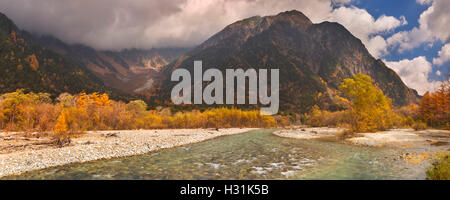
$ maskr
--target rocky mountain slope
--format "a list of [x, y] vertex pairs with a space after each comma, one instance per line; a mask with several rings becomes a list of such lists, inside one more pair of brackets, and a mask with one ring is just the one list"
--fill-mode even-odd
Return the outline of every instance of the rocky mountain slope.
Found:
[[125, 99], [127, 95], [105, 86], [101, 79], [97, 78], [91, 71], [67, 58], [56, 53], [43, 46], [30, 34], [17, 28], [13, 22], [4, 15], [0, 13], [0, 93], [11, 92], [17, 89], [25, 89], [26, 91], [41, 92], [47, 92], [54, 96], [64, 92], [75, 93], [84, 92], [107, 92], [118, 98]]
[[84, 45], [69, 45], [51, 36], [41, 36], [37, 38], [41, 44], [56, 52], [69, 58], [73, 61], [84, 66], [92, 72], [104, 82], [108, 86], [119, 89], [125, 92], [132, 93], [148, 89], [153, 81], [153, 79], [158, 79], [158, 75], [161, 68], [162, 68], [190, 49], [186, 48], [168, 48], [144, 50], [133, 49], [118, 51], [99, 51]]
[[338, 23], [325, 22], [318, 24], [314, 24], [301, 12], [293, 10], [281, 13], [275, 16], [253, 17], [236, 22], [228, 26], [191, 51], [170, 64], [163, 71], [166, 79], [154, 88], [155, 92], [160, 94], [161, 98], [166, 100], [170, 99], [170, 92], [175, 83], [170, 81], [171, 72], [178, 68], [186, 68], [192, 73], [194, 60], [203, 60], [203, 70], [210, 68], [218, 68], [225, 74], [225, 68], [241, 68], [245, 69], [252, 68], [280, 68], [280, 109], [307, 112], [315, 103], [326, 109], [339, 109], [336, 100], [339, 85], [345, 78], [349, 78], [358, 73], [362, 73], [371, 76], [377, 86], [393, 100], [394, 105], [406, 105], [412, 102], [416, 102], [418, 97], [417, 92], [407, 87], [396, 73], [390, 69], [381, 61], [371, 56], [361, 41], [352, 35], [348, 30]]

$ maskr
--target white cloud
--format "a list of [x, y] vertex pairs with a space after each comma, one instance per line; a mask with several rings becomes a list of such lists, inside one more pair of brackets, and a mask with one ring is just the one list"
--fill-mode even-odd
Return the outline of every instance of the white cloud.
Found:
[[378, 58], [386, 54], [387, 54], [387, 44], [384, 38], [378, 35], [370, 38], [363, 42], [366, 46], [368, 50], [374, 57]]
[[[71, 1], [49, 0], [0, 0], [0, 10], [17, 23], [19, 27], [29, 31], [45, 34], [51, 34], [67, 42], [85, 44], [100, 49], [143, 48], [177, 46], [192, 46], [200, 43], [229, 24], [241, 19], [257, 15], [263, 16], [276, 14], [283, 11], [295, 9], [301, 11], [316, 24], [325, 20], [335, 21], [341, 23], [351, 32], [360, 38], [374, 56], [379, 57], [386, 53], [386, 40], [376, 34], [386, 31], [391, 31], [397, 27], [406, 24], [404, 17], [398, 18], [384, 15], [375, 20], [366, 10], [353, 7], [346, 8], [342, 5], [348, 5], [352, 0], [225, 0], [173, 0], [169, 1], [147, 0], [85, 0]], [[342, 6], [333, 11], [333, 5]]]
[[450, 61], [450, 43], [446, 44], [445, 44], [438, 53], [438, 55], [439, 57], [433, 59], [433, 64], [439, 66], [443, 65], [445, 62]]
[[[106, 49], [113, 50], [125, 48], [180, 47], [197, 45], [229, 24], [241, 19], [257, 15], [263, 16], [276, 14], [283, 11], [296, 9], [302, 12], [316, 24], [326, 20], [337, 22], [345, 26], [352, 34], [361, 39], [371, 54], [377, 58], [387, 54], [389, 47], [397, 47], [401, 51], [412, 49], [424, 43], [431, 43], [437, 40], [446, 41], [450, 35], [450, 0], [417, 0], [418, 3], [431, 6], [421, 14], [419, 21], [420, 26], [408, 31], [399, 32], [387, 39], [383, 38], [380, 34], [393, 31], [398, 27], [408, 24], [404, 16], [397, 17], [382, 15], [376, 19], [364, 9], [351, 6], [352, 0], [216, 0], [172, 0], [168, 1], [150, 0], [82, 0], [72, 1], [50, 0], [0, 0], [0, 10], [13, 20], [19, 27], [29, 31], [45, 34], [50, 34], [70, 43], [79, 43], [91, 46], [98, 49]], [[408, 86], [418, 90], [422, 94], [427, 90], [434, 88], [439, 82], [428, 80], [428, 76], [431, 72], [431, 64], [423, 57], [418, 57], [411, 60], [402, 60], [398, 62], [385, 62], [397, 72]], [[444, 63], [448, 60], [447, 44], [433, 61], [436, 65]]]
[[403, 81], [407, 86], [416, 90], [421, 96], [427, 91], [434, 91], [442, 83], [439, 81], [428, 80], [429, 75], [432, 71], [432, 64], [426, 60], [425, 56], [420, 56], [410, 60], [406, 59], [395, 62], [384, 61], [388, 67], [392, 69], [400, 76]]
[[384, 38], [377, 34], [392, 31], [396, 28], [403, 25], [408, 24], [404, 16], [403, 16], [398, 19], [392, 16], [383, 15], [376, 19], [364, 9], [357, 8], [357, 7], [352, 6], [350, 7], [341, 7], [334, 9], [330, 15], [327, 20], [338, 22], [345, 26], [349, 31], [357, 37], [361, 39], [368, 49], [371, 54], [375, 57], [381, 57], [387, 53], [387, 43]]
[[264, 0], [174, 0], [167, 1], [153, 0], [83, 0], [71, 1], [49, 0], [0, 0], [0, 10], [13, 20], [19, 27], [29, 31], [53, 35], [69, 43], [82, 43], [100, 49], [145, 48], [171, 46], [190, 46], [199, 44], [215, 33], [219, 31], [227, 25], [241, 19], [257, 15], [273, 15], [288, 10], [296, 9], [301, 11], [314, 22], [319, 22], [332, 11], [331, 0], [284, 0], [280, 1]]
[[441, 76], [441, 72], [438, 70], [434, 73], [438, 76]]
[[420, 15], [419, 20], [419, 27], [416, 27], [409, 31], [405, 31], [399, 32], [395, 34], [391, 37], [387, 39], [388, 47], [397, 48], [398, 46], [398, 51], [402, 52], [416, 48], [425, 43], [429, 43], [431, 44], [438, 40], [445, 43], [450, 37], [450, 1], [446, 0], [417, 0], [418, 3], [423, 4], [431, 4], [431, 6]]

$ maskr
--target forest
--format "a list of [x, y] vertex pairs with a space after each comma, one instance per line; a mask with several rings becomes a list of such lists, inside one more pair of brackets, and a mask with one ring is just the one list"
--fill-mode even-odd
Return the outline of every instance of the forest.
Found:
[[[91, 130], [158, 129], [171, 128], [217, 128], [240, 127], [270, 127], [283, 126], [299, 123], [297, 119], [284, 116], [271, 116], [261, 115], [259, 110], [244, 110], [233, 108], [215, 108], [202, 111], [195, 110], [172, 113], [169, 107], [157, 107], [151, 111], [143, 100], [136, 100], [127, 102], [111, 100], [107, 94], [93, 93], [89, 94], [83, 93], [72, 95], [64, 92], [54, 99], [47, 93], [25, 93], [23, 89], [0, 95], [0, 129], [6, 131], [41, 132], [51, 132], [59, 135], [78, 133]], [[450, 89], [448, 82], [444, 83], [436, 92], [427, 92], [418, 104], [412, 104], [406, 107], [394, 108], [390, 99], [385, 96], [381, 90], [374, 86], [370, 77], [359, 73], [350, 79], [345, 79], [340, 86], [341, 96], [335, 97], [346, 109], [334, 112], [322, 110], [317, 106], [313, 106], [310, 113], [302, 114], [304, 123], [311, 126], [323, 126], [347, 128], [349, 132], [373, 132], [385, 130], [391, 128], [401, 128], [406, 127], [418, 129], [433, 128], [450, 129], [450, 109], [449, 105]]]
[[144, 101], [138, 100], [131, 101], [127, 103], [120, 101], [110, 100], [107, 94], [94, 93], [90, 94], [82, 93], [74, 95], [66, 93], [61, 94], [54, 100], [50, 99], [50, 94], [44, 93], [24, 93], [23, 89], [11, 93], [7, 93], [0, 96], [0, 129], [7, 131], [42, 132], [51, 132], [57, 135], [69, 135], [91, 130], [116, 130], [182, 128], [217, 128], [240, 127], [272, 127], [276, 126], [276, 120], [271, 116], [261, 115], [259, 110], [247, 111], [231, 108], [218, 108], [206, 110], [202, 112], [196, 110], [183, 112], [179, 112], [172, 114], [169, 108], [165, 108], [159, 107], [154, 110], [148, 110], [147, 105]]

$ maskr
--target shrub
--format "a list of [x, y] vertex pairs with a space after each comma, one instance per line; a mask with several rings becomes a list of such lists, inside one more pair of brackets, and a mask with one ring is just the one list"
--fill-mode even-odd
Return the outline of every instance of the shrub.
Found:
[[291, 121], [288, 116], [284, 116], [278, 115], [279, 116], [275, 116], [273, 117], [276, 122], [277, 126], [280, 127], [285, 127], [291, 124]]
[[349, 123], [350, 119], [348, 115], [349, 115], [349, 112], [345, 111], [335, 111], [337, 112], [322, 111], [316, 104], [312, 109], [311, 113], [308, 120], [308, 124], [315, 127], [319, 127], [323, 126], [334, 127], [338, 126], [341, 124]]
[[16, 92], [8, 93], [4, 94], [0, 96], [0, 128], [5, 130], [22, 131], [31, 131], [38, 130], [42, 131], [49, 130], [49, 127], [42, 123], [53, 123], [54, 121], [50, 119], [51, 115], [54, 115], [57, 110], [55, 106], [51, 104], [50, 94], [44, 93], [26, 93], [22, 90], [17, 90]]
[[427, 127], [426, 123], [419, 121], [417, 122], [415, 122], [412, 127], [413, 129], [417, 131], [418, 130], [425, 130]]
[[440, 153], [434, 161], [431, 168], [428, 169], [426, 173], [427, 177], [427, 179], [432, 180], [450, 180], [450, 153], [446, 152], [448, 153]]

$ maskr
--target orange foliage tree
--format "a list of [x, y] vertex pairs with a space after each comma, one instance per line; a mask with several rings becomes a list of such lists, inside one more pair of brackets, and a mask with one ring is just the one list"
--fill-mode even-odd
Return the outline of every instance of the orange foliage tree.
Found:
[[449, 81], [445, 81], [437, 91], [433, 92], [426, 92], [420, 102], [419, 106], [418, 117], [432, 127], [450, 129], [450, 86]]

